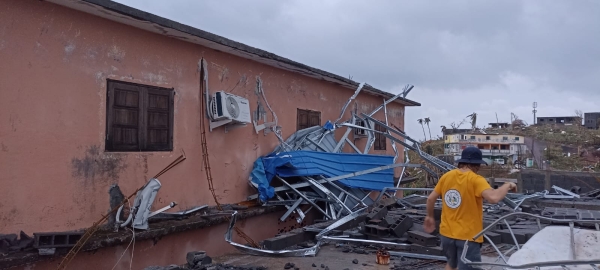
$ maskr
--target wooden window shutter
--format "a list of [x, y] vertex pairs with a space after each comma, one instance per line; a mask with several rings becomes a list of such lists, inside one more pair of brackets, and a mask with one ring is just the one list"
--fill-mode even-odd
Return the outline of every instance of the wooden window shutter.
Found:
[[141, 127], [143, 127], [141, 113], [143, 93], [139, 87], [132, 85], [113, 83], [109, 83], [107, 108], [107, 127], [106, 146], [107, 150], [118, 151], [126, 151], [139, 150], [140, 148], [138, 139], [142, 131]]
[[309, 124], [308, 122], [309, 127], [317, 126], [321, 126], [321, 113], [316, 111], [310, 111], [308, 112]]
[[305, 110], [301, 109], [297, 109], [297, 130], [299, 130], [315, 126], [320, 126], [321, 120], [321, 113], [317, 111]]
[[145, 149], [151, 151], [163, 151], [172, 149], [173, 127], [173, 111], [174, 100], [173, 91], [166, 91], [162, 90], [148, 89], [147, 92], [147, 98], [145, 101], [145, 109], [146, 107], [144, 118], [147, 122], [145, 124], [146, 127], [144, 136], [142, 136], [145, 140]]
[[[379, 133], [375, 133], [375, 137], [374, 148], [376, 150], [386, 150], [387, 142], [386, 138], [383, 134]], [[386, 131], [385, 128], [377, 124], [375, 124], [375, 130], [377, 131], [384, 132]]]
[[373, 148], [374, 146], [374, 150], [380, 150], [380, 145], [379, 134], [375, 133], [375, 138]]
[[309, 127], [309, 114], [307, 110], [297, 109], [297, 130], [301, 130]]
[[174, 90], [111, 80], [108, 80], [107, 107], [107, 123], [105, 147], [106, 151], [169, 151], [173, 149]]

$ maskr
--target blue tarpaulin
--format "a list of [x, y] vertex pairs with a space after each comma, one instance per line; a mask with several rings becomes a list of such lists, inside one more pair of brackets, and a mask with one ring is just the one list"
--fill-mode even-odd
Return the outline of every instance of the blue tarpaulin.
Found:
[[[374, 155], [367, 155], [343, 153], [334, 153], [311, 151], [292, 151], [288, 152], [273, 153], [264, 157], [259, 158], [255, 163], [252, 175], [252, 181], [259, 186], [259, 195], [261, 200], [265, 200], [273, 197], [273, 188], [269, 186], [271, 181], [276, 174], [281, 177], [308, 176], [316, 176], [333, 177], [347, 174], [392, 164], [394, 156]], [[389, 169], [340, 180], [338, 182], [346, 186], [353, 188], [359, 188], [369, 190], [382, 190], [383, 188], [393, 186], [393, 169]]]

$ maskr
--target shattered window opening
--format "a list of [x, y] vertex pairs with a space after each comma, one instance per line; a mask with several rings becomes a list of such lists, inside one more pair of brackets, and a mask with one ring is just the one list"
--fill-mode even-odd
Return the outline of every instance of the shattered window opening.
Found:
[[173, 151], [173, 146], [174, 92], [173, 88], [163, 88], [112, 80], [107, 80], [107, 113], [105, 147], [105, 151]]

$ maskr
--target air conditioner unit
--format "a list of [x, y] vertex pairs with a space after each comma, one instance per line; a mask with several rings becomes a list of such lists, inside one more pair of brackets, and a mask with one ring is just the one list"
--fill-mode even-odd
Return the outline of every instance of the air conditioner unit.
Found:
[[236, 123], [251, 123], [251, 115], [249, 101], [245, 98], [224, 92], [225, 91], [219, 91], [214, 93], [211, 102], [210, 106], [211, 110], [211, 117], [213, 121], [230, 120]]
[[[354, 131], [354, 136], [357, 137], [366, 137], [367, 135], [367, 133], [365, 129], [361, 129], [355, 128]], [[355, 120], [355, 125], [363, 127], [366, 127], [365, 121], [358, 119]]]

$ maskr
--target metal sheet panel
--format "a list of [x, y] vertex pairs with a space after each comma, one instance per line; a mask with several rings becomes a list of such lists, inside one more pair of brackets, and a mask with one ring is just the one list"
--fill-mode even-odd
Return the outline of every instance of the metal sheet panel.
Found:
[[[284, 178], [298, 176], [316, 176], [321, 175], [327, 177], [332, 177], [392, 164], [394, 156], [376, 155], [367, 155], [343, 153], [331, 153], [311, 151], [295, 151], [291, 152], [283, 152], [276, 154], [275, 153], [262, 158], [268, 180], [273, 178], [274, 174]], [[393, 169], [388, 169], [341, 180], [339, 182], [348, 187], [370, 190], [380, 190], [386, 187], [393, 186]]]

